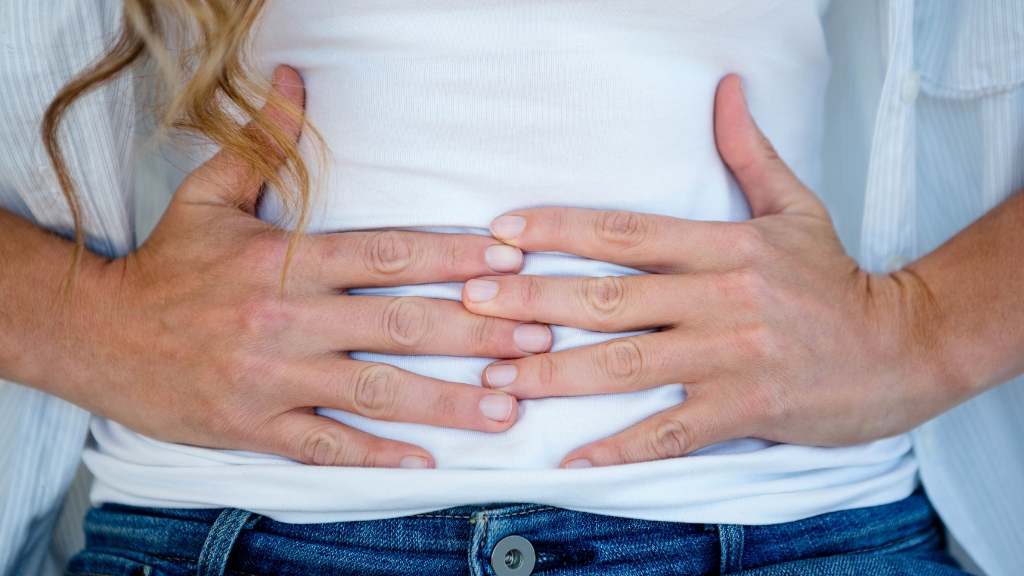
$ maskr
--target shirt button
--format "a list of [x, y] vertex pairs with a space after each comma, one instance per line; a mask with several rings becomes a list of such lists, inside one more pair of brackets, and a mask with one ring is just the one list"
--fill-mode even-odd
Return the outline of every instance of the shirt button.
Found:
[[536, 553], [531, 543], [523, 537], [516, 535], [512, 535], [504, 538], [497, 543], [492, 552], [490, 562], [496, 576], [531, 576], [536, 563]]
[[906, 103], [911, 103], [915, 102], [919, 95], [921, 86], [921, 71], [912, 71], [907, 74], [902, 89], [902, 100]]
[[885, 267], [885, 273], [890, 274], [900, 270], [913, 261], [900, 253], [890, 258]]

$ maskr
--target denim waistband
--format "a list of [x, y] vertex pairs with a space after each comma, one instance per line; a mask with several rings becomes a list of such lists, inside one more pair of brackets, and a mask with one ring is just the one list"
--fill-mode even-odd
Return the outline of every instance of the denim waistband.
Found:
[[491, 555], [500, 541], [516, 534], [531, 543], [536, 555], [534, 574], [722, 574], [804, 560], [865, 555], [895, 558], [900, 555], [942, 566], [953, 565], [945, 554], [941, 525], [924, 494], [919, 491], [906, 500], [883, 506], [848, 510], [783, 524], [751, 526], [657, 522], [596, 515], [532, 504], [456, 508], [394, 519], [326, 524], [284, 524], [240, 510], [160, 510], [108, 505], [90, 512], [86, 520], [87, 548], [69, 564], [69, 573], [122, 575], [197, 574], [215, 576], [222, 574], [352, 574], [367, 575], [418, 574], [495, 576]]

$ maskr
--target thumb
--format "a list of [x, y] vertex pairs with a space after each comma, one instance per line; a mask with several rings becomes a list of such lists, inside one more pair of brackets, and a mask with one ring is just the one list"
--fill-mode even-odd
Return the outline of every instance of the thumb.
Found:
[[734, 175], [750, 204], [754, 217], [785, 213], [808, 213], [821, 216], [825, 209], [816, 196], [801, 183], [779, 156], [770, 142], [759, 129], [749, 111], [739, 75], [727, 75], [720, 83], [716, 93], [714, 116], [714, 129], [717, 146], [722, 159]]
[[263, 108], [243, 130], [239, 136], [246, 141], [257, 143], [252, 155], [241, 155], [232, 150], [223, 149], [191, 174], [181, 190], [180, 201], [191, 203], [226, 205], [236, 206], [248, 212], [253, 213], [258, 195], [264, 182], [267, 170], [276, 170], [285, 156], [281, 146], [297, 142], [302, 126], [302, 113], [305, 95], [302, 81], [295, 70], [286, 66], [279, 66], [274, 73], [272, 89]]
[[560, 468], [621, 465], [680, 457], [716, 443], [747, 436], [747, 426], [740, 413], [720, 400], [720, 396], [700, 396], [691, 393], [682, 404], [655, 415], [620, 433], [575, 450], [564, 458]]

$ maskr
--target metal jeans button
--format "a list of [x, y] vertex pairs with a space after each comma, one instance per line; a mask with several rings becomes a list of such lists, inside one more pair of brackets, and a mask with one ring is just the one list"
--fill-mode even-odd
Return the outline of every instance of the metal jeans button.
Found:
[[492, 568], [497, 576], [530, 576], [536, 564], [536, 555], [533, 545], [526, 539], [517, 535], [512, 535], [504, 538], [497, 543], [492, 552], [490, 562]]

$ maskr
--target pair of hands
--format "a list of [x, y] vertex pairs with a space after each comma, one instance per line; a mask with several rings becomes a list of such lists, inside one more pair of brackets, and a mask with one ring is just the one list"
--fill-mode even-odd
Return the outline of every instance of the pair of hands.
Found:
[[[716, 98], [715, 127], [720, 154], [748, 196], [755, 218], [744, 223], [711, 223], [624, 212], [541, 208], [504, 215], [491, 224], [494, 238], [391, 231], [338, 233], [305, 237], [297, 248], [284, 293], [280, 281], [290, 235], [255, 218], [254, 208], [260, 185], [238, 160], [222, 152], [188, 177], [148, 241], [132, 255], [83, 270], [83, 280], [106, 299], [95, 309], [114, 322], [82, 316], [77, 321], [90, 332], [90, 352], [77, 367], [103, 388], [71, 400], [148, 436], [179, 443], [275, 453], [309, 464], [420, 468], [434, 465], [429, 453], [415, 446], [371, 436], [315, 413], [315, 407], [331, 407], [374, 418], [500, 433], [515, 423], [518, 399], [623, 392], [683, 382], [688, 401], [615, 436], [575, 451], [562, 462], [567, 467], [611, 465], [681, 456], [712, 443], [749, 436], [790, 443], [837, 445], [867, 441], [906, 431], [950, 405], [918, 367], [927, 364], [930, 347], [914, 322], [929, 311], [920, 305], [922, 285], [909, 271], [887, 276], [868, 275], [845, 255], [824, 206], [785, 167], [749, 116], [737, 76], [722, 81]], [[347, 357], [350, 350], [403, 354], [439, 354], [502, 358], [485, 371], [484, 388], [450, 383]], [[517, 275], [523, 251], [560, 251], [637, 268], [652, 274], [617, 278], [568, 279]], [[428, 299], [347, 296], [347, 288], [464, 281], [463, 304]], [[551, 354], [549, 323], [613, 332], [657, 328], [662, 331]], [[284, 66], [275, 72], [275, 90], [300, 108], [305, 98], [300, 79]], [[271, 108], [267, 112], [296, 139], [300, 129], [285, 113]]]

